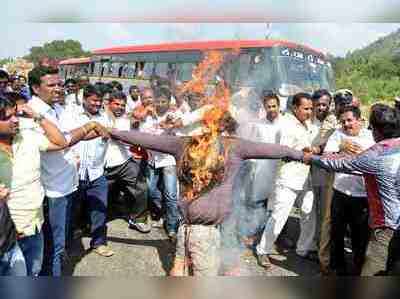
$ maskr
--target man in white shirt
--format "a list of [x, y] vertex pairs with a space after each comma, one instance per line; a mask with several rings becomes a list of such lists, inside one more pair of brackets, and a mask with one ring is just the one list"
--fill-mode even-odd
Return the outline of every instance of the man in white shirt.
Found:
[[[151, 152], [152, 156], [147, 168], [148, 172], [149, 196], [149, 201], [161, 210], [161, 202], [163, 197], [165, 201], [165, 207], [166, 217], [165, 225], [168, 236], [172, 241], [175, 241], [179, 223], [178, 207], [177, 202], [177, 183], [176, 162], [174, 157], [170, 155], [158, 152]], [[142, 124], [140, 129], [146, 132], [154, 134], [166, 134], [165, 128], [170, 120], [169, 111], [171, 96], [171, 92], [165, 88], [161, 88], [155, 91], [155, 105], [157, 117], [148, 116], [145, 122]], [[161, 179], [162, 191], [161, 193], [157, 186]]]
[[[278, 167], [278, 160], [254, 160], [254, 175], [251, 189], [248, 196], [252, 203], [252, 206], [258, 206], [258, 213], [264, 212], [263, 213], [262, 217], [253, 217], [253, 221], [257, 220], [256, 230], [252, 231], [255, 233], [262, 229], [265, 219], [265, 213], [270, 214], [272, 209], [273, 193]], [[263, 104], [265, 111], [265, 118], [262, 120], [256, 123], [256, 132], [255, 141], [269, 143], [280, 144], [281, 132], [280, 121], [283, 116], [280, 113], [280, 101], [278, 96], [273, 93], [263, 92]], [[267, 207], [265, 201], [267, 198]]]
[[64, 102], [65, 102], [65, 106], [77, 105], [79, 106], [81, 105], [81, 101], [82, 100], [78, 99], [78, 95], [79, 87], [76, 80], [72, 78], [70, 78], [66, 80], [64, 84], [64, 88], [66, 93], [66, 96]]
[[[110, 140], [106, 156], [105, 175], [112, 188], [110, 188], [110, 194], [109, 198], [118, 197], [122, 189], [124, 192], [124, 196], [128, 205], [128, 219], [129, 227], [143, 233], [149, 233], [152, 227], [146, 222], [139, 222], [138, 220], [147, 210], [147, 185], [144, 174], [144, 161], [133, 158], [128, 146], [119, 142], [114, 140]], [[126, 115], [125, 111], [127, 98], [123, 92], [113, 92], [110, 96], [109, 103], [107, 107], [108, 116], [112, 127], [119, 130], [131, 131], [131, 121]]]
[[[313, 195], [309, 173], [310, 169], [301, 163], [292, 161], [284, 164], [279, 168], [276, 184], [271, 216], [268, 219], [260, 242], [257, 247], [257, 253], [259, 264], [267, 269], [271, 267], [269, 256], [272, 252], [274, 242], [278, 237], [288, 218], [296, 199], [302, 200], [301, 206], [300, 235], [297, 245], [296, 251], [298, 255], [307, 256], [316, 249], [316, 244], [313, 244], [315, 231], [316, 220], [315, 209], [313, 203]], [[311, 96], [306, 93], [299, 93], [293, 96], [293, 114], [286, 114], [281, 120], [281, 144], [300, 150], [311, 146], [314, 139], [317, 133], [317, 129], [311, 123], [310, 119], [312, 115], [313, 106]]]
[[129, 95], [127, 96], [126, 105], [126, 113], [129, 114], [137, 107], [140, 105], [141, 105], [140, 94], [139, 88], [135, 85], [131, 85], [129, 88]]
[[[73, 150], [79, 158], [79, 167], [78, 171], [79, 185], [78, 189], [81, 200], [85, 200], [91, 224], [91, 240], [90, 245], [92, 250], [99, 255], [106, 257], [112, 256], [114, 253], [107, 245], [107, 228], [106, 224], [107, 208], [108, 186], [107, 181], [104, 175], [105, 158], [109, 142], [104, 138], [99, 137], [89, 140], [81, 141], [73, 147]], [[65, 115], [64, 124], [71, 129], [82, 126], [94, 121], [108, 127], [110, 124], [108, 119], [101, 111], [103, 104], [103, 92], [99, 86], [91, 85], [87, 85], [84, 90], [82, 107], [73, 114]]]
[[[1, 121], [9, 123], [9, 130], [0, 129], [0, 154], [4, 157], [8, 156], [10, 163], [6, 165], [4, 159], [0, 166], [6, 168], [1, 171], [0, 181], [8, 187], [10, 191], [8, 205], [11, 217], [16, 226], [17, 238], [26, 262], [27, 274], [31, 276], [38, 276], [42, 268], [44, 240], [42, 226], [44, 221], [43, 210], [44, 191], [41, 183], [40, 154], [45, 151], [60, 150], [66, 146], [65, 137], [55, 125], [40, 114], [36, 113], [27, 105], [19, 107], [19, 112], [25, 116], [25, 123], [30, 121], [31, 125], [20, 128], [17, 113], [17, 102], [5, 95], [0, 98], [1, 104], [0, 111]], [[34, 129], [38, 126], [43, 130], [43, 134]]]
[[[369, 238], [368, 217], [368, 203], [364, 180], [361, 175], [357, 175], [341, 173], [335, 173], [331, 211], [331, 254], [330, 263], [331, 269], [335, 271], [337, 275], [360, 275], [362, 266], [365, 259], [365, 253]], [[341, 110], [339, 118], [342, 128], [335, 131], [330, 137], [325, 148], [325, 154], [338, 153], [343, 142], [348, 140], [358, 145], [362, 150], [366, 150], [375, 143], [371, 131], [362, 127], [361, 114], [360, 109], [356, 107], [350, 106]], [[344, 237], [348, 224], [350, 228], [353, 254], [354, 272], [349, 270], [349, 268], [346, 264], [344, 254]]]
[[[266, 207], [266, 199], [270, 197], [272, 188], [275, 184], [277, 161], [271, 160], [250, 159], [245, 161], [241, 169], [242, 177], [239, 183], [243, 204], [239, 228], [239, 233], [242, 237], [242, 242], [248, 246], [253, 246], [258, 234], [262, 232], [265, 223]], [[263, 97], [261, 99], [253, 97], [248, 99], [248, 101], [261, 101], [266, 111], [263, 119], [259, 119], [260, 114], [258, 109], [254, 109], [259, 106], [256, 104], [243, 103], [243, 107], [235, 111], [240, 112], [237, 116], [239, 120], [238, 136], [242, 138], [257, 142], [275, 143], [279, 143], [280, 138], [279, 127], [279, 98], [275, 95], [263, 93]]]
[[[62, 261], [69, 232], [71, 207], [78, 184], [78, 179], [76, 165], [72, 157], [72, 152], [69, 148], [59, 151], [41, 153], [41, 178], [45, 193], [45, 222], [44, 226], [45, 248], [44, 260], [42, 274], [58, 276], [62, 276]], [[97, 123], [93, 122], [84, 125], [73, 130], [66, 129], [62, 120], [65, 111], [61, 106], [56, 103], [65, 97], [62, 81], [56, 69], [44, 66], [38, 66], [31, 70], [28, 76], [29, 85], [33, 95], [28, 104], [36, 113], [40, 113], [60, 129], [64, 134], [68, 146], [72, 145], [94, 133], [99, 132], [104, 129]]]

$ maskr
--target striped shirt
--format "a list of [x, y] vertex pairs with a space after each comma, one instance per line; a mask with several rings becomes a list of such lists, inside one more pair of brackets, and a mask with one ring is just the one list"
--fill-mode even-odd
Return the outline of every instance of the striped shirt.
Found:
[[396, 230], [400, 229], [400, 138], [395, 138], [382, 141], [355, 157], [331, 156], [326, 157], [312, 156], [312, 163], [324, 168], [340, 172], [360, 172], [364, 175], [369, 204], [370, 216], [370, 226], [373, 228], [390, 228]]

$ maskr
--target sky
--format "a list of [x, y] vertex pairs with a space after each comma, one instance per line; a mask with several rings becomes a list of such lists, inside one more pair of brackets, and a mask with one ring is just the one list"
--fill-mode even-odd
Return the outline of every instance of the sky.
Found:
[[387, 21], [400, 20], [400, 2], [396, 0], [281, 0], [194, 0], [187, 1], [179, 0], [110, 0], [42, 0], [38, 1], [16, 0], [2, 0], [6, 5], [7, 9], [2, 12], [3, 17], [25, 21], [32, 21], [36, 22], [49, 20], [91, 22], [115, 22], [128, 21], [132, 22], [143, 21], [158, 22], [162, 19], [172, 21], [176, 20], [197, 22], [201, 21], [236, 22], [242, 21], [263, 22], [267, 20], [283, 22], [288, 21], [322, 21], [326, 22], [347, 21]]
[[0, 49], [0, 58], [24, 56], [29, 53], [29, 49], [34, 46], [40, 46], [47, 42], [58, 39], [72, 39], [80, 41], [85, 50], [89, 50], [120, 45], [128, 45], [197, 40], [236, 39], [263, 39], [267, 33], [269, 38], [290, 40], [339, 56], [343, 56], [348, 52], [365, 46], [379, 38], [400, 29], [400, 23], [267, 23], [243, 23], [75, 23], [48, 23], [23, 22], [19, 23], [9, 23], [5, 26], [0, 26], [0, 39], [3, 45]]
[[[218, 0], [56, 0], [29, 1], [25, 0], [2, 0], [3, 8], [0, 24], [0, 38], [2, 42], [0, 49], [0, 58], [22, 56], [28, 54], [30, 48], [57, 39], [73, 39], [81, 42], [85, 50], [121, 45], [156, 43], [176, 41], [230, 39], [263, 39], [268, 32], [269, 38], [284, 39], [304, 44], [338, 56], [342, 56], [400, 28], [400, 0], [394, 0]], [[266, 23], [272, 24], [267, 33]]]

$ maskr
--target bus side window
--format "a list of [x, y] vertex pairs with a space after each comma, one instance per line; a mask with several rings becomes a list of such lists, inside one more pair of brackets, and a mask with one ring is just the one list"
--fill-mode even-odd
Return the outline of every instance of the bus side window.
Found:
[[177, 68], [177, 77], [179, 81], [188, 81], [192, 79], [192, 73], [195, 66], [195, 64], [193, 63], [181, 63], [183, 64], [179, 64]]
[[168, 68], [168, 63], [157, 63], [155, 67], [155, 75], [161, 78], [167, 78]]
[[136, 65], [136, 69], [135, 76], [139, 78], [142, 78], [144, 74], [144, 70], [145, 62], [137, 62]]
[[100, 62], [96, 62], [94, 68], [94, 70], [93, 75], [98, 76], [100, 76], [102, 68], [102, 63]]
[[90, 62], [88, 74], [91, 75], [94, 73], [95, 68], [95, 64], [93, 61], [91, 64]]
[[136, 65], [138, 63], [129, 63], [128, 65], [127, 74], [127, 78], [134, 78], [135, 76], [136, 68], [137, 70]]
[[154, 74], [155, 69], [155, 64], [152, 62], [146, 62], [145, 64], [144, 62], [143, 74], [144, 75], [142, 75], [144, 79], [150, 79]]
[[113, 77], [117, 77], [118, 75], [120, 63], [113, 63], [109, 65], [111, 66], [111, 67], [109, 71], [109, 76]]
[[101, 77], [106, 76], [107, 76], [108, 72], [108, 62], [107, 64], [106, 62], [102, 64], [102, 66], [100, 74]]
[[168, 63], [167, 77], [169, 81], [174, 82], [176, 78], [177, 68], [177, 67], [176, 63]]
[[237, 77], [239, 82], [242, 82], [248, 80], [249, 76], [251, 61], [251, 57], [249, 54], [245, 53], [244, 53], [240, 55], [239, 60], [239, 65], [240, 66], [236, 67], [237, 71]]
[[125, 77], [126, 64], [120, 64], [118, 68], [118, 78], [122, 78]]

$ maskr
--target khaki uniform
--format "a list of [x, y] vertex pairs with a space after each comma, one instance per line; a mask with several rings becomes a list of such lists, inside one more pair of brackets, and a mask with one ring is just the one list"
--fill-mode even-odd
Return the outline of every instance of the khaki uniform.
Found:
[[[319, 175], [323, 176], [323, 182], [321, 177], [317, 178], [320, 180], [320, 184], [314, 184], [314, 190], [316, 202], [318, 206], [319, 217], [317, 219], [317, 238], [319, 235], [319, 252], [318, 252], [321, 270], [328, 270], [330, 261], [330, 246], [331, 216], [331, 208], [333, 189], [334, 174], [325, 171], [319, 168], [313, 175], [313, 183], [318, 179], [315, 178]], [[315, 142], [315, 145], [324, 145], [333, 132], [337, 129], [339, 125], [337, 119], [333, 114], [329, 114], [320, 126], [320, 130]]]

